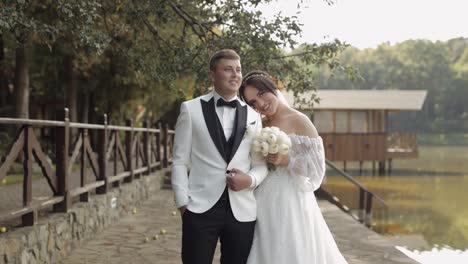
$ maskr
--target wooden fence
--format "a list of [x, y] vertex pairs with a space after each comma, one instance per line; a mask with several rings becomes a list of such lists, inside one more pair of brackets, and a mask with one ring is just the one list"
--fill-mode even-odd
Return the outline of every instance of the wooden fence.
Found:
[[[150, 128], [148, 122], [143, 122], [143, 127], [134, 127], [132, 120], [126, 120], [126, 126], [108, 125], [106, 114], [102, 116], [99, 124], [71, 123], [68, 117], [68, 108], [57, 112], [57, 120], [44, 120], [0, 118], [0, 125], [15, 125], [20, 127], [17, 136], [5, 154], [1, 153], [0, 182], [7, 174], [12, 164], [21, 157], [23, 165], [23, 185], [22, 192], [23, 200], [22, 207], [0, 213], [0, 221], [21, 217], [23, 226], [33, 225], [37, 220], [38, 210], [52, 206], [55, 212], [65, 212], [71, 208], [74, 198], [79, 196], [79, 201], [88, 202], [90, 192], [95, 191], [96, 194], [104, 194], [123, 183], [130, 183], [136, 178], [147, 175], [156, 170], [168, 167], [171, 162], [171, 154], [174, 131], [169, 129], [166, 123], [163, 127], [160, 123], [157, 128]], [[32, 168], [34, 160], [38, 164], [54, 195], [39, 202], [33, 202], [32, 197], [33, 193]], [[36, 128], [50, 128], [54, 131], [55, 157], [55, 168], [47, 158], [35, 133]], [[75, 163], [79, 163], [80, 187], [70, 187], [70, 176], [72, 172], [72, 167]], [[88, 182], [87, 171], [88, 161], [94, 175], [95, 181]], [[70, 134], [72, 128], [78, 131], [77, 135], [70, 149]], [[97, 134], [95, 144], [91, 144], [90, 134]], [[124, 170], [119, 172], [118, 167], [120, 163]]]

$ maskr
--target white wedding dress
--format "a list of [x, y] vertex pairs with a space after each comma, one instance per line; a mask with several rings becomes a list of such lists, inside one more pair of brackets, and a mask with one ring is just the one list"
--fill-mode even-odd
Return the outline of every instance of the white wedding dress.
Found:
[[313, 191], [320, 187], [325, 171], [325, 157], [322, 139], [290, 134], [292, 144], [289, 154], [290, 161], [288, 167], [278, 167], [268, 175], [255, 192], [258, 208], [258, 212], [252, 248], [247, 264], [336, 264], [347, 263], [338, 248], [319, 208]]

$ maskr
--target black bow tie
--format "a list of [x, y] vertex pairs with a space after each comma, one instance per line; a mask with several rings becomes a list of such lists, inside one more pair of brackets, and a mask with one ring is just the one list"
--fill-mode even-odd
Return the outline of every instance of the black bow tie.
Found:
[[218, 107], [222, 106], [226, 106], [234, 108], [236, 108], [238, 104], [237, 100], [235, 100], [227, 102], [221, 98], [217, 100], [217, 105]]

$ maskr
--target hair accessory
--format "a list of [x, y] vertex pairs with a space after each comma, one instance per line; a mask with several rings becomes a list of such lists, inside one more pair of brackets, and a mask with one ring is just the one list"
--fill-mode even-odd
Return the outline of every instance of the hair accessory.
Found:
[[245, 77], [244, 83], [246, 82], [253, 77], [264, 77], [271, 78], [267, 75], [262, 73], [256, 73], [251, 75], [246, 78]]

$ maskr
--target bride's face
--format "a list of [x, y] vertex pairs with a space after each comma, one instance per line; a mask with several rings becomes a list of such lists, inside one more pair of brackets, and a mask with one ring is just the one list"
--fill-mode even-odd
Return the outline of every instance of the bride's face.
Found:
[[244, 97], [247, 103], [253, 108], [260, 113], [267, 116], [274, 115], [278, 107], [278, 99], [276, 95], [268, 91], [260, 90], [253, 86], [247, 85], [244, 91]]

